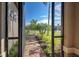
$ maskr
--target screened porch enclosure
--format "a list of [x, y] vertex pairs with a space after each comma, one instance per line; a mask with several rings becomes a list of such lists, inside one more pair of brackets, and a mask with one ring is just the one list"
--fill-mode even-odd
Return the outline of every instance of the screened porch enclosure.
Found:
[[64, 38], [63, 34], [64, 30], [63, 32], [63, 16], [62, 18], [63, 10], [62, 12], [63, 7], [63, 3], [61, 2], [34, 2], [18, 3], [14, 3], [10, 2], [8, 3], [9, 2], [5, 3], [6, 8], [5, 9], [6, 13], [5, 16], [6, 14], [5, 23], [6, 23], [5, 28], [5, 46], [6, 56], [9, 57], [21, 57], [19, 56], [26, 57], [59, 57], [63, 56], [63, 36]]
[[78, 57], [79, 55], [79, 25], [79, 11], [79, 3], [69, 2], [38, 2], [7, 2], [1, 2], [0, 5], [0, 36], [0, 57], [64, 57]]

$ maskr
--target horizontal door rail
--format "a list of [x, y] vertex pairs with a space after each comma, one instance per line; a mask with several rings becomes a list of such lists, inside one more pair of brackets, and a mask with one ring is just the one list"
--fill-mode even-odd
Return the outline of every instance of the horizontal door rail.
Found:
[[11, 39], [18, 39], [18, 37], [8, 37], [9, 41]]
[[54, 38], [61, 38], [65, 36], [63, 36], [54, 36]]

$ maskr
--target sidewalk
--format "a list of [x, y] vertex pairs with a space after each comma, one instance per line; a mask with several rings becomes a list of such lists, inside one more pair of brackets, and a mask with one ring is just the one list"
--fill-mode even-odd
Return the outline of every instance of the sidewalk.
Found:
[[25, 42], [24, 55], [24, 57], [46, 57], [46, 56], [40, 45], [35, 37], [36, 36], [28, 36], [28, 38]]

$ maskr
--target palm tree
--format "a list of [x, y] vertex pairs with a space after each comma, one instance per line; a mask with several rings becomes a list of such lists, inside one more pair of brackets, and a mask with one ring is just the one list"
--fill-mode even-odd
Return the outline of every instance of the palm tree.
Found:
[[[50, 19], [50, 14], [51, 6], [49, 5], [51, 5], [49, 1], [48, 10], [48, 28], [47, 35], [49, 35], [49, 31]], [[47, 2], [43, 2], [44, 5], [47, 5]]]
[[33, 19], [32, 20], [30, 26], [31, 29], [34, 34], [35, 34], [37, 27], [37, 20]]
[[37, 20], [33, 19], [32, 18], [31, 24], [31, 28], [32, 30], [36, 30], [36, 28]]

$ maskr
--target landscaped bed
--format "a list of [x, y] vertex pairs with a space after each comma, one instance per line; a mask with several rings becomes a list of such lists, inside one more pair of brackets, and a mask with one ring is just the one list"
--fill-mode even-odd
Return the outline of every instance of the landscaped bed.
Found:
[[[52, 46], [51, 33], [51, 31], [49, 31], [49, 35], [45, 34], [42, 34], [42, 35], [38, 32], [37, 31], [34, 33], [37, 33], [33, 35], [37, 35], [35, 36], [39, 37], [39, 41], [41, 45], [43, 44], [48, 45], [46, 47], [42, 47], [42, 48], [45, 52], [47, 55], [47, 56], [51, 56], [52, 50], [54, 48], [51, 48]], [[54, 47], [55, 55], [59, 55], [61, 50], [60, 51], [61, 47], [61, 38], [54, 38]], [[59, 32], [55, 32], [55, 36], [60, 35]], [[32, 35], [32, 31], [30, 34]], [[28, 33], [27, 35], [29, 35]]]

